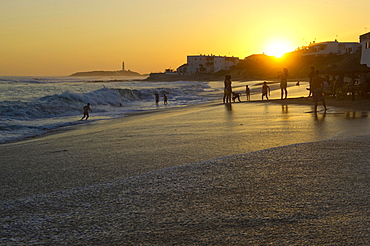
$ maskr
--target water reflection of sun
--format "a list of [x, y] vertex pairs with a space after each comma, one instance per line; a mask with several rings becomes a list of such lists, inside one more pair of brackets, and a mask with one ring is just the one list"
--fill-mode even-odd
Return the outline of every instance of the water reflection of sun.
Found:
[[266, 45], [265, 54], [270, 56], [281, 57], [286, 53], [292, 51], [294, 51], [293, 50], [287, 42], [283, 40], [273, 40]]

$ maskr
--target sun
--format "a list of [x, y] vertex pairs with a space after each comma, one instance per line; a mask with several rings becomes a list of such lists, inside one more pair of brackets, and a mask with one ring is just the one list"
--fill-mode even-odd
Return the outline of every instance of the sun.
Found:
[[291, 47], [289, 46], [288, 42], [281, 40], [274, 40], [272, 41], [266, 45], [265, 55], [274, 56], [279, 58], [283, 56], [286, 53], [292, 51]]

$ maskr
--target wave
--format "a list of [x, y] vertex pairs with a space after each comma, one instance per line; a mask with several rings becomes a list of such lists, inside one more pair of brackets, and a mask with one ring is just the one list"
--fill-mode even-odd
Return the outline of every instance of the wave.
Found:
[[[169, 104], [165, 107], [178, 107], [190, 104], [198, 104], [209, 99], [199, 92], [209, 91], [210, 86], [206, 83], [191, 83], [187, 82], [171, 83], [123, 82], [115, 84], [111, 83], [105, 84], [103, 88], [98, 84], [92, 84], [87, 81], [80, 81], [77, 83], [66, 81], [65, 78], [61, 78], [63, 82], [58, 84], [57, 82], [59, 78], [53, 78], [54, 85], [43, 86], [34, 85], [41, 82], [30, 78], [21, 77], [20, 80], [13, 77], [10, 79], [2, 77], [0, 83], [4, 93], [3, 101], [0, 101], [0, 143], [17, 140], [42, 134], [46, 131], [60, 127], [84, 123], [79, 121], [82, 116], [83, 107], [89, 102], [94, 114], [88, 119], [96, 121], [107, 119], [126, 117], [127, 113], [157, 109], [163, 106], [155, 104], [155, 93], [158, 93], [163, 99], [163, 94], [167, 93]], [[105, 86], [115, 86], [119, 88], [109, 88]], [[47, 81], [45, 77], [41, 83]], [[7, 93], [11, 93], [8, 98]]]
[[90, 103], [95, 109], [94, 112], [101, 112], [107, 110], [107, 106], [112, 107], [131, 105], [135, 103], [148, 102], [154, 102], [155, 93], [158, 93], [161, 97], [165, 93], [168, 95], [169, 99], [179, 104], [184, 103], [188, 103], [192, 101], [197, 101], [201, 99], [196, 93], [203, 91], [206, 86], [204, 85], [193, 85], [182, 88], [131, 89], [111, 88], [105, 88], [85, 93], [78, 93], [67, 91], [62, 92], [64, 93], [47, 96], [33, 100], [29, 102], [17, 101], [6, 101], [0, 102], [0, 114], [4, 117], [15, 119], [30, 119], [45, 118], [66, 115], [75, 115], [81, 113], [81, 109], [86, 103]]

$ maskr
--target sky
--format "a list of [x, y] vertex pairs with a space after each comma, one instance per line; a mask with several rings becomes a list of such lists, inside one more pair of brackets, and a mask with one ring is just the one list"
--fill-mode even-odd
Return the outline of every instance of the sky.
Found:
[[67, 76], [75, 72], [103, 70], [112, 71], [121, 70], [123, 60], [125, 64], [125, 69], [144, 74], [163, 71], [168, 68], [175, 69], [185, 63], [187, 55], [211, 55], [232, 56], [242, 58], [254, 54], [263, 54], [274, 55], [276, 51], [292, 51], [313, 41], [319, 42], [332, 41], [336, 39], [340, 42], [359, 42], [359, 35], [370, 31], [370, 0], [185, 0], [16, 0], [0, 0], [0, 76]]

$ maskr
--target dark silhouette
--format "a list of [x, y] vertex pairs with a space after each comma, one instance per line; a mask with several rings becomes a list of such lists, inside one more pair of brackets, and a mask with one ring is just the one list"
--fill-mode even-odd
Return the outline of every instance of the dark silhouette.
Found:
[[157, 93], [155, 93], [155, 99], [157, 105], [159, 102], [159, 94]]
[[225, 77], [224, 84], [224, 90], [223, 103], [231, 103], [231, 97], [232, 91], [231, 82], [232, 84], [231, 80], [231, 76], [230, 75], [226, 75]]
[[240, 93], [232, 92], [232, 100], [234, 103], [237, 98], [239, 102], [241, 102], [240, 97]]
[[311, 88], [314, 104], [314, 110], [315, 114], [317, 111], [317, 107], [318, 101], [322, 101], [325, 111], [327, 110], [325, 99], [325, 98], [323, 95], [323, 83], [324, 79], [320, 76], [320, 74], [318, 70], [315, 73], [315, 75], [312, 80]]
[[247, 101], [251, 100], [250, 99], [250, 87], [249, 89], [248, 85], [246, 85], [246, 93]]
[[262, 89], [262, 101], [265, 95], [266, 97], [267, 101], [268, 99], [268, 95], [270, 95], [270, 87], [268, 86], [266, 80], [263, 84]]
[[[284, 68], [281, 74], [280, 88], [281, 90], [281, 99], [287, 99], [287, 84], [288, 72], [287, 68]], [[284, 91], [285, 93], [285, 98], [284, 95]]]
[[310, 97], [312, 95], [312, 91], [311, 87], [312, 81], [315, 76], [315, 67], [313, 66], [311, 66], [311, 70], [308, 76], [309, 78], [309, 86], [308, 91], [309, 89], [309, 93], [308, 97]]
[[164, 100], [164, 104], [167, 105], [168, 104], [167, 100], [168, 100], [167, 96], [164, 92], [163, 96]]
[[89, 111], [93, 112], [92, 111], [90, 107], [90, 105], [88, 102], [87, 105], [83, 107], [83, 117], [80, 119], [83, 120], [85, 118], [86, 121], [89, 117]]

